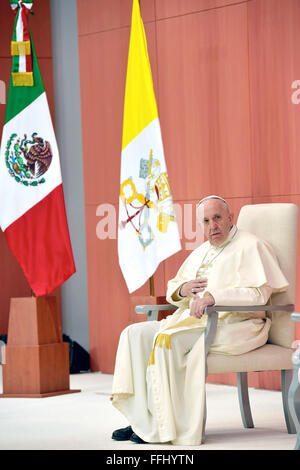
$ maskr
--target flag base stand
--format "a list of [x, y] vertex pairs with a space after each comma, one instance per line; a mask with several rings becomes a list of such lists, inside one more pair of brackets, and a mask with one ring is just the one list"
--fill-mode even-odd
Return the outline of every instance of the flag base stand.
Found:
[[0, 398], [40, 398], [79, 392], [82, 390], [69, 390], [69, 344], [62, 341], [62, 335], [61, 324], [56, 304], [56, 297], [45, 297], [11, 298], [7, 345], [3, 347], [2, 360], [3, 393], [0, 394]]
[[50, 393], [34, 394], [0, 394], [0, 398], [44, 398], [57, 396], [66, 394], [75, 393], [81, 392], [81, 390], [66, 390], [62, 391], [59, 391]]

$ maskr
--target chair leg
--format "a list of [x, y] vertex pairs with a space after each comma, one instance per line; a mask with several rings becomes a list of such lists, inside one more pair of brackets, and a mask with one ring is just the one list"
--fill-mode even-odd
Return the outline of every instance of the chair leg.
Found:
[[295, 425], [296, 430], [298, 434], [296, 444], [294, 450], [300, 450], [300, 385], [298, 377], [298, 371], [299, 367], [295, 367], [294, 372], [293, 378], [290, 385], [288, 393], [288, 403], [290, 412]]
[[206, 421], [207, 413], [206, 398], [205, 399], [204, 411], [203, 422], [202, 433], [201, 444], [204, 444], [205, 440], [205, 431]]
[[248, 383], [247, 372], [237, 372], [237, 382], [239, 402], [240, 410], [243, 424], [245, 428], [253, 428], [254, 426], [251, 411], [248, 392]]
[[295, 434], [296, 430], [294, 422], [290, 412], [288, 400], [289, 389], [291, 384], [293, 372], [292, 370], [282, 370], [281, 373], [282, 396], [283, 407], [286, 424], [287, 430], [289, 434]]

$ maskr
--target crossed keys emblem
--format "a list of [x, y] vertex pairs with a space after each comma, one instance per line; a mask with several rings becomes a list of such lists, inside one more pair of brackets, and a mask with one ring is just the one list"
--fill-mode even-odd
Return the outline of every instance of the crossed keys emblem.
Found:
[[153, 159], [153, 152], [151, 149], [149, 159], [140, 159], [140, 165], [139, 178], [145, 179], [145, 189], [144, 193], [138, 192], [132, 178], [128, 178], [121, 184], [120, 193], [120, 197], [124, 205], [128, 219], [120, 222], [119, 229], [125, 229], [128, 223], [132, 226], [144, 250], [155, 238], [155, 234], [153, 229], [150, 224], [150, 210], [157, 210], [157, 222], [156, 226], [159, 231], [163, 233], [167, 232], [169, 222], [175, 220], [167, 172], [161, 172], [159, 160]]

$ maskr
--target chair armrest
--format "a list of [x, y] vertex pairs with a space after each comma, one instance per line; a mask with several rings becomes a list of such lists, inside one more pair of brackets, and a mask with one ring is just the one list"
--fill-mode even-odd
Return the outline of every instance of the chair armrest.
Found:
[[294, 304], [288, 304], [284, 305], [267, 305], [245, 306], [238, 306], [234, 305], [228, 306], [211, 306], [207, 307], [207, 314], [211, 314], [209, 313], [213, 311], [222, 312], [228, 312], [232, 311], [236, 312], [240, 312], [244, 311], [248, 312], [255, 311], [283, 311], [292, 312], [294, 309]]
[[291, 317], [293, 321], [298, 322], [300, 322], [300, 313], [292, 313]]
[[[233, 311], [238, 312], [247, 311], [245, 312], [258, 311], [285, 311], [289, 312], [294, 310], [294, 304], [288, 304], [286, 305], [270, 305], [248, 306], [209, 306], [205, 308], [204, 314], [208, 314], [208, 319], [206, 328], [205, 333], [205, 353], [207, 357], [207, 355], [216, 333], [218, 318], [218, 312], [228, 312]], [[295, 320], [300, 322], [300, 313], [295, 315], [299, 315], [299, 320]]]
[[177, 306], [170, 304], [156, 304], [154, 305], [139, 305], [135, 307], [135, 310], [137, 314], [146, 314], [146, 312], [148, 316], [146, 321], [150, 321], [157, 320], [159, 311], [168, 310], [177, 310]]
[[[285, 305], [270, 305], [248, 306], [209, 306], [205, 308], [204, 313], [208, 315], [207, 325], [205, 331], [205, 353], [207, 355], [216, 333], [218, 318], [218, 312], [235, 311], [244, 311], [248, 312], [255, 311], [283, 311], [292, 312], [294, 309], [294, 304], [289, 304]], [[157, 305], [140, 305], [135, 308], [136, 313], [141, 314], [148, 314], [147, 320], [150, 321], [157, 320], [159, 311], [166, 310], [177, 310], [177, 307], [171, 304], [163, 304]], [[300, 314], [295, 313], [290, 316], [296, 321], [300, 321]]]
[[[284, 311], [294, 311], [294, 304], [289, 304], [287, 305], [270, 305], [248, 306], [213, 306], [207, 307], [206, 313], [209, 314], [213, 311], [221, 312], [222, 311], [226, 312], [227, 311], [277, 311], [275, 310]], [[170, 304], [157, 304], [153, 305], [140, 305], [136, 306], [135, 310], [137, 314], [144, 314], [150, 312], [158, 312], [164, 310], [177, 310], [177, 306]], [[294, 321], [299, 321], [298, 319]], [[296, 314], [300, 316], [300, 314]]]
[[139, 314], [146, 313], [151, 310], [152, 311], [171, 310], [175, 310], [178, 308], [174, 305], [170, 304], [156, 304], [154, 305], [140, 305], [136, 306], [135, 311]]

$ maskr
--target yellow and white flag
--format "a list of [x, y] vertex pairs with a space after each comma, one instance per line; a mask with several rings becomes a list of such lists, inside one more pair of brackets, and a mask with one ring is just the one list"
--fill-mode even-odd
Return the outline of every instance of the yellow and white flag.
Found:
[[133, 0], [132, 17], [124, 107], [122, 149], [121, 164], [121, 184], [120, 189], [118, 243], [119, 263], [128, 288], [130, 293], [142, 286], [156, 270], [160, 262], [169, 257], [181, 249], [180, 237], [174, 211], [164, 154], [160, 127], [144, 28], [140, 13], [139, 0]]

